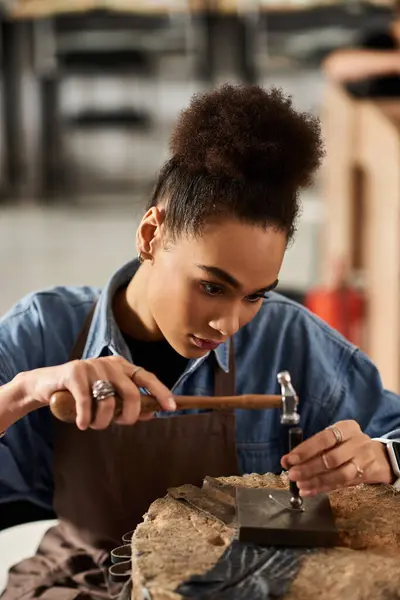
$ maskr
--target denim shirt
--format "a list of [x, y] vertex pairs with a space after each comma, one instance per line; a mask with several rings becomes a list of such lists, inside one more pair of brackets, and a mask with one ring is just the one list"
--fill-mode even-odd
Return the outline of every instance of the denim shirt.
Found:
[[[303, 307], [273, 292], [263, 303], [256, 317], [234, 336], [237, 394], [275, 394], [280, 392], [276, 377], [279, 371], [288, 370], [300, 399], [299, 408], [305, 437], [311, 436], [334, 422], [345, 419], [356, 419], [365, 433], [373, 437], [400, 437], [400, 397], [383, 389], [377, 369], [363, 353]], [[133, 261], [117, 271], [103, 291], [92, 287], [59, 287], [26, 296], [0, 320], [0, 385], [7, 383], [20, 372], [65, 363], [93, 302], [98, 301], [82, 358], [91, 358], [113, 354], [132, 360], [127, 346], [116, 324], [112, 311], [112, 300], [116, 290], [129, 281], [138, 268], [138, 261]], [[53, 479], [52, 474], [52, 416], [47, 406], [28, 414], [10, 427], [0, 442], [0, 502], [27, 500], [48, 509], [52, 506]], [[236, 410], [236, 438], [239, 463], [242, 473], [281, 472], [280, 458], [286, 451], [287, 432], [280, 423], [280, 410], [241, 410]], [[176, 395], [213, 395], [213, 362], [208, 355], [199, 359], [190, 360], [186, 369], [173, 388]], [[214, 350], [219, 364], [227, 372], [229, 367], [229, 341]]]

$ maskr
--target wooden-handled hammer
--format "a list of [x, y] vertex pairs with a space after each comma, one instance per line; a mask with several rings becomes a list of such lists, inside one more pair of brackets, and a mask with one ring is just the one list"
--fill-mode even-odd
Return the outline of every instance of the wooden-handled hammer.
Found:
[[[262, 409], [281, 408], [282, 404], [282, 395], [267, 395], [247, 394], [249, 395], [231, 396], [173, 396], [178, 410], [187, 409], [212, 409], [216, 410], [231, 409]], [[76, 419], [76, 406], [74, 396], [67, 390], [53, 393], [50, 399], [50, 408], [53, 415], [60, 420], [69, 423], [74, 423]], [[140, 395], [141, 407], [141, 413], [145, 414], [162, 410], [156, 398], [149, 395]], [[122, 400], [119, 396], [115, 396], [115, 405], [114, 418], [116, 418], [122, 413]], [[93, 400], [94, 411], [97, 403]]]

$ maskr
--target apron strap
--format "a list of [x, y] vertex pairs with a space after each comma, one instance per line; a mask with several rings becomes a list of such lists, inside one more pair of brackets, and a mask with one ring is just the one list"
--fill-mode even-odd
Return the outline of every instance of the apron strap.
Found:
[[[214, 354], [214, 396], [234, 396], [236, 392], [235, 357], [234, 354], [234, 345], [233, 338], [230, 339], [229, 358], [229, 371], [226, 373], [219, 365]], [[77, 339], [71, 351], [69, 360], [79, 360], [82, 356], [96, 307], [97, 302], [95, 302], [89, 312], [80, 331]]]

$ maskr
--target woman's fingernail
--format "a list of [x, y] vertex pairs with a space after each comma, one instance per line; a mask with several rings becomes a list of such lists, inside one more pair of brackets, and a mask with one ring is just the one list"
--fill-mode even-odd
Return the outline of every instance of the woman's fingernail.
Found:
[[301, 490], [300, 488], [300, 494], [302, 497], [306, 497], [314, 495], [314, 491], [312, 490]]
[[167, 405], [170, 411], [171, 410], [173, 411], [177, 409], [176, 403], [173, 397], [170, 397], [167, 401]]
[[288, 472], [289, 478], [290, 479], [293, 481], [294, 481], [298, 480], [300, 476], [300, 472], [298, 470], [294, 469], [290, 469]]

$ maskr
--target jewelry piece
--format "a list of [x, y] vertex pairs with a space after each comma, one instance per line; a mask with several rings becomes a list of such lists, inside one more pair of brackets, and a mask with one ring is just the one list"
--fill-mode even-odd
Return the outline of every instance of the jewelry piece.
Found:
[[331, 430], [335, 437], [336, 442], [335, 445], [338, 445], [342, 443], [343, 441], [343, 435], [339, 428], [333, 425], [330, 426], [325, 429], [327, 429]]
[[139, 371], [144, 368], [140, 366], [136, 366], [133, 371], [133, 372], [130, 377], [133, 382], [134, 382], [134, 379]]
[[5, 436], [6, 431], [2, 431], [4, 432], [0, 432], [0, 439]]
[[355, 467], [357, 472], [357, 476], [358, 478], [362, 478], [363, 474], [364, 474], [364, 470], [357, 465], [354, 459], [351, 459], [350, 461], [354, 466]]
[[116, 391], [115, 388], [111, 382], [103, 380], [97, 380], [92, 387], [92, 395], [94, 399], [98, 402], [104, 401], [108, 398], [116, 395]]
[[322, 460], [326, 470], [330, 470], [330, 468], [327, 462], [326, 453], [322, 453], [321, 456]]
[[140, 251], [137, 257], [137, 258], [141, 265], [142, 264], [147, 260], [150, 261], [151, 264], [153, 264], [154, 260], [153, 256], [149, 253]]

